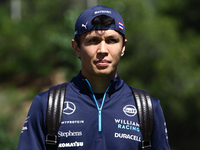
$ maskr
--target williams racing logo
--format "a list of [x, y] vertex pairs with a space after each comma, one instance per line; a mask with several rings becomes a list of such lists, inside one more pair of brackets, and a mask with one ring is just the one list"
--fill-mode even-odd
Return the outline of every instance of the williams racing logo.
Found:
[[127, 116], [132, 117], [136, 115], [137, 114], [137, 110], [135, 106], [133, 105], [126, 105], [123, 109], [123, 111]]

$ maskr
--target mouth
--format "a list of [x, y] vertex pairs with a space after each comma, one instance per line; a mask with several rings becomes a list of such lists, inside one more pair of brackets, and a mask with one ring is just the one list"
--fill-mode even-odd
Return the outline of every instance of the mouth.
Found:
[[95, 64], [96, 65], [100, 67], [104, 67], [108, 66], [111, 62], [107, 60], [98, 60], [100, 61], [96, 61]]

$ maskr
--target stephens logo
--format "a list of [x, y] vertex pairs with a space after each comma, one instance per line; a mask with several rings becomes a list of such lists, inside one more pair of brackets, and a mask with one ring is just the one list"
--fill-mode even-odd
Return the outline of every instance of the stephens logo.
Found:
[[64, 132], [60, 131], [58, 133], [58, 137], [67, 137], [65, 138], [72, 136], [82, 136], [82, 132], [81, 131], [77, 132], [72, 132], [69, 130], [68, 132]]
[[132, 117], [136, 115], [137, 114], [137, 110], [135, 106], [131, 105], [126, 105], [123, 109], [124, 112], [127, 116]]
[[69, 101], [65, 101], [67, 102], [64, 102], [64, 106], [63, 113], [69, 115], [73, 114], [75, 112], [76, 108], [75, 104]]

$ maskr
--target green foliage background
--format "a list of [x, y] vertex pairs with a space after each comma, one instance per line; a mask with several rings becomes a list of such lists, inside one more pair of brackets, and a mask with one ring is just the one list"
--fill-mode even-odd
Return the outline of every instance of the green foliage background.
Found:
[[[162, 0], [98, 0], [99, 4], [109, 6], [119, 11], [124, 19], [125, 23], [127, 43], [125, 55], [121, 60], [118, 70], [122, 79], [124, 79], [130, 85], [148, 90], [152, 96], [160, 99], [167, 123], [168, 128], [169, 140], [172, 150], [195, 150], [199, 148], [200, 121], [199, 117], [200, 111], [200, 103], [199, 99], [200, 85], [200, 1], [196, 0], [170, 0], [166, 1]], [[80, 61], [74, 54], [71, 47], [71, 39], [73, 38], [75, 21], [80, 13], [88, 7], [86, 1], [80, 1], [76, 0], [72, 1], [60, 0], [51, 1], [43, 0], [30, 0], [28, 1], [22, 0], [22, 19], [19, 21], [11, 19], [10, 12], [10, 2], [4, 1], [0, 1], [0, 111], [0, 145], [5, 150], [9, 150], [16, 149], [21, 130], [29, 107], [34, 95], [41, 92], [54, 83], [51, 76], [55, 70], [59, 70], [64, 74], [67, 82], [80, 71]]]

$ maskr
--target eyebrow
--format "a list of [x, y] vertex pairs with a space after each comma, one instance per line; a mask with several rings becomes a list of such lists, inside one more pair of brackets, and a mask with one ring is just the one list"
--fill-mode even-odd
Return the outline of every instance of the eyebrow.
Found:
[[[93, 38], [98, 39], [96, 38], [101, 38], [102, 36], [95, 35], [93, 36], [94, 35], [90, 35], [85, 38]], [[104, 38], [120, 38], [116, 35], [109, 35]]]
[[109, 35], [108, 38], [120, 38], [116, 35]]
[[90, 35], [85, 38], [99, 38], [101, 36], [94, 36]]

